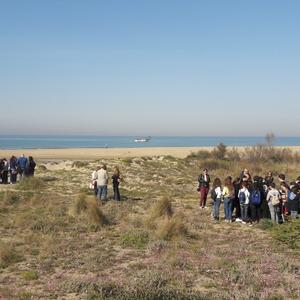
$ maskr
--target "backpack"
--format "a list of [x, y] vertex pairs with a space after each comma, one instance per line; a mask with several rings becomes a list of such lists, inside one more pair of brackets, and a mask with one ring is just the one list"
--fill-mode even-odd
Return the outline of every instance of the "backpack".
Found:
[[251, 195], [251, 204], [256, 205], [260, 205], [261, 203], [261, 194], [259, 190], [254, 190], [252, 194]]
[[273, 206], [275, 206], [279, 204], [280, 202], [280, 200], [278, 196], [276, 195], [272, 195], [271, 198], [271, 202]]
[[238, 198], [239, 196], [239, 200], [240, 204], [245, 204], [246, 200], [246, 197], [245, 192], [241, 192], [243, 191], [240, 192]]
[[211, 197], [214, 201], [217, 197], [217, 194], [214, 188], [211, 190]]

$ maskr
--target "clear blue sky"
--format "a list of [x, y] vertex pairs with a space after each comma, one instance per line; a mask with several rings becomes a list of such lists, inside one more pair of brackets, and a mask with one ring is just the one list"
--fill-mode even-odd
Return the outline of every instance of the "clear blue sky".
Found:
[[249, 1], [213, 0], [135, 0], [42, 1], [38, 0], [0, 0], [0, 99], [1, 105], [0, 134], [74, 134], [131, 135], [262, 135], [271, 130], [277, 135], [299, 136], [300, 84], [300, 1], [282, 0], [253, 0]]

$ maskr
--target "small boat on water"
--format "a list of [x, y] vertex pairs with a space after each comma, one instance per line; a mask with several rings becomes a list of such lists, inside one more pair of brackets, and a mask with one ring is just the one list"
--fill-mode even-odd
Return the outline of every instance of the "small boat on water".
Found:
[[146, 137], [142, 137], [134, 139], [134, 142], [138, 143], [141, 142], [149, 142], [151, 138], [150, 136]]

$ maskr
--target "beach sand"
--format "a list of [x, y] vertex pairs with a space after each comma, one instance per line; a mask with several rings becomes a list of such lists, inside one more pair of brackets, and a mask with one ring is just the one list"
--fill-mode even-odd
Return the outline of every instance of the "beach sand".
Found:
[[[107, 158], [124, 158], [128, 157], [159, 156], [164, 156], [168, 155], [173, 156], [177, 158], [184, 158], [190, 154], [197, 152], [201, 150], [211, 150], [214, 148], [212, 147], [150, 147], [148, 148], [80, 148], [58, 149], [30, 149], [0, 150], [0, 158], [4, 157], [8, 158], [12, 155], [19, 156], [24, 153], [27, 156], [31, 155], [36, 159], [50, 159], [56, 160], [60, 159], [79, 160], [93, 160]], [[292, 150], [300, 152], [300, 147], [299, 146], [295, 147], [284, 147]], [[241, 152], [245, 147], [235, 147]]]

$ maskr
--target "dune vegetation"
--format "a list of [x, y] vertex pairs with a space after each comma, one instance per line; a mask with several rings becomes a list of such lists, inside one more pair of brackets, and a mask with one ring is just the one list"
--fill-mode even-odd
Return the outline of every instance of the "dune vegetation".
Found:
[[[168, 156], [105, 160], [110, 175], [114, 166], [119, 166], [123, 177], [121, 188], [122, 202], [110, 200], [101, 204], [88, 188], [91, 173], [101, 161], [39, 161], [36, 176], [15, 185], [0, 185], [0, 299], [235, 299], [239, 300], [250, 299], [300, 299], [300, 221], [289, 221], [282, 225], [274, 225], [266, 218], [260, 224], [252, 227], [236, 223], [213, 222], [210, 215], [210, 209], [202, 210], [198, 209], [197, 177], [203, 167], [207, 167], [212, 177], [237, 176], [245, 166], [254, 174], [263, 175], [270, 169], [276, 174], [285, 173], [291, 179], [299, 177], [300, 157], [288, 150], [264, 146], [251, 147], [242, 153], [233, 149], [228, 151], [225, 145], [220, 145], [213, 151], [201, 151], [183, 159]], [[109, 196], [113, 190], [109, 185]]]

